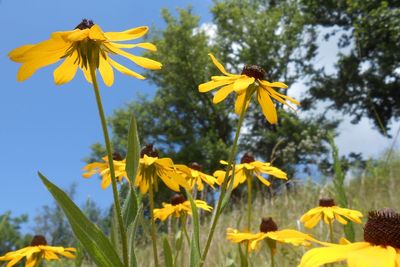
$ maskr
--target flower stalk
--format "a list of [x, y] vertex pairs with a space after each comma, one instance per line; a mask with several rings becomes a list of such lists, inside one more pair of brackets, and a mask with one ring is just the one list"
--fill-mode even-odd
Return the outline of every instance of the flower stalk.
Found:
[[115, 174], [115, 170], [113, 162], [112, 150], [105, 117], [102, 103], [96, 76], [96, 65], [94, 65], [94, 62], [90, 61], [89, 65], [92, 82], [97, 104], [99, 115], [101, 122], [106, 148], [110, 171], [112, 188], [113, 192], [114, 203], [116, 210], [118, 221], [119, 229], [121, 237], [122, 247], [122, 251], [124, 266], [129, 266], [128, 252], [127, 237], [123, 221], [120, 202], [118, 192]]
[[153, 189], [154, 191], [153, 185], [150, 185], [149, 188], [149, 198], [150, 210], [151, 230], [152, 245], [154, 257], [154, 263], [156, 267], [160, 266], [159, 265], [158, 260], [157, 239], [157, 231], [155, 222], [154, 217], [154, 211], [153, 213], [154, 207], [154, 194]]
[[[200, 266], [204, 266], [205, 261], [210, 247], [211, 243], [215, 230], [219, 217], [222, 211], [222, 202], [225, 196], [228, 185], [228, 178], [231, 169], [233, 176], [231, 183], [233, 183], [235, 167], [234, 160], [236, 154], [238, 142], [239, 137], [241, 128], [243, 123], [246, 109], [246, 102], [244, 102], [240, 115], [238, 122], [237, 128], [234, 139], [229, 156], [228, 163], [228, 168], [225, 173], [225, 176], [220, 188], [220, 193], [213, 217], [209, 233], [207, 238], [206, 245], [202, 254]], [[251, 96], [255, 89], [251, 84], [247, 90], [246, 89], [246, 94], [245, 98], [246, 100]]]

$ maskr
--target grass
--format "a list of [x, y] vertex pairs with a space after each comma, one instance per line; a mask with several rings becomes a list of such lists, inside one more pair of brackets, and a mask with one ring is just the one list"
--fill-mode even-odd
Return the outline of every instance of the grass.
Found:
[[[308, 181], [301, 182], [295, 187], [288, 190], [284, 187], [278, 194], [271, 198], [267, 198], [258, 193], [253, 202], [253, 217], [252, 232], [257, 232], [262, 217], [272, 217], [278, 225], [279, 229], [290, 228], [309, 233], [321, 240], [329, 241], [329, 234], [327, 225], [321, 223], [313, 229], [305, 229], [299, 221], [300, 216], [310, 209], [318, 205], [319, 198], [335, 195], [331, 180], [327, 178], [325, 184], [319, 184]], [[400, 206], [400, 198], [398, 194], [400, 190], [400, 153], [393, 156], [389, 162], [386, 161], [387, 155], [382, 155], [381, 160], [368, 162], [367, 167], [362, 170], [352, 170], [350, 177], [346, 177], [346, 191], [349, 203], [349, 208], [359, 210], [364, 214], [363, 223], [365, 223], [368, 211], [388, 207], [398, 210]], [[226, 231], [228, 227], [243, 229], [245, 224], [247, 203], [245, 196], [235, 205], [231, 205], [230, 210], [225, 210], [218, 224], [213, 242], [205, 266], [240, 266], [240, 259], [238, 245], [233, 244], [226, 240]], [[294, 247], [290, 245], [278, 244], [278, 251], [276, 257], [276, 266], [296, 266], [306, 249], [299, 247]], [[269, 266], [269, 251], [264, 242], [258, 251], [250, 255], [250, 266]], [[146, 262], [146, 266], [152, 266], [152, 253], [150, 243], [143, 245], [139, 245], [137, 249], [138, 263]], [[189, 266], [189, 250], [185, 240], [179, 266]], [[204, 245], [211, 217], [207, 216], [201, 226], [201, 244]], [[334, 222], [334, 229], [336, 242], [343, 236], [343, 226]], [[363, 225], [354, 225], [356, 233], [356, 241], [363, 241]], [[164, 233], [173, 245], [173, 234]], [[162, 248], [161, 237], [159, 247]], [[161, 255], [161, 266], [163, 266], [162, 257]]]

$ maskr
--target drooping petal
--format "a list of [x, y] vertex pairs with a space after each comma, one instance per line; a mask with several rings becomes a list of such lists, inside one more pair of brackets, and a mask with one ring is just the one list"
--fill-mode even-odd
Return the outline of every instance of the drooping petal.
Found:
[[270, 186], [270, 182], [268, 180], [256, 173], [255, 174], [256, 176], [259, 180], [261, 182], [266, 186], [268, 187]]
[[233, 92], [233, 84], [228, 84], [230, 85], [225, 86], [218, 90], [214, 96], [213, 101], [214, 104], [220, 103], [222, 101], [232, 92]]
[[81, 66], [80, 68], [82, 71], [86, 80], [90, 83], [92, 84], [92, 80], [90, 70], [87, 68], [83, 67], [83, 69]]
[[78, 68], [78, 64], [76, 64], [77, 56], [78, 58], [78, 54], [75, 50], [72, 55], [67, 57], [60, 66], [55, 69], [53, 73], [54, 81], [57, 85], [59, 85], [64, 84], [69, 82], [74, 78]]
[[139, 27], [138, 27], [127, 30], [120, 32], [106, 32], [105, 34], [108, 39], [112, 41], [124, 41], [136, 39], [141, 37], [145, 35], [148, 31], [148, 27], [146, 26], [141, 26]]
[[109, 44], [105, 44], [105, 46], [113, 52], [129, 59], [133, 62], [142, 67], [147, 69], [156, 70], [161, 69], [162, 65], [161, 63], [144, 57], [136, 56], [132, 54], [126, 52]]
[[157, 47], [153, 44], [151, 43], [147, 43], [129, 44], [123, 44], [111, 42], [111, 45], [118, 48], [133, 48], [137, 47], [149, 50], [150, 51], [157, 51]]
[[258, 90], [257, 93], [257, 99], [262, 109], [264, 115], [268, 121], [268, 122], [272, 124], [276, 124], [278, 119], [276, 110], [274, 105], [270, 97], [266, 91], [264, 90]]
[[114, 81], [114, 73], [112, 68], [108, 61], [102, 56], [100, 56], [99, 69], [100, 74], [106, 86], [112, 86], [112, 85]]
[[21, 58], [23, 58], [24, 54], [33, 47], [36, 45], [25, 45], [20, 47], [19, 47], [11, 51], [8, 55], [10, 59], [16, 62], [21, 62]]
[[113, 60], [109, 57], [107, 59], [110, 64], [117, 70], [124, 74], [137, 78], [142, 80], [146, 78], [145, 77], [129, 69]]
[[285, 84], [281, 82], [272, 82], [272, 83], [265, 80], [259, 80], [260, 83], [266, 86], [270, 87], [285, 88], [285, 89], [289, 87]]
[[250, 101], [248, 100], [250, 99], [246, 99], [246, 94], [247, 93], [243, 92], [239, 94], [238, 93], [235, 103], [235, 113], [239, 115], [241, 112], [243, 108], [243, 105], [245, 105], [245, 110], [246, 110]]

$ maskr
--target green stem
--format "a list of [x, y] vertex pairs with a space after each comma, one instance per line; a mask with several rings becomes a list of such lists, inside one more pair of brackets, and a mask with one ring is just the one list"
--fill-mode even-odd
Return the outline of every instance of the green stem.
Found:
[[190, 246], [190, 238], [187, 231], [186, 226], [186, 215], [182, 215], [181, 218], [181, 224], [182, 230], [185, 236], [188, 243], [188, 246]]
[[275, 267], [275, 261], [273, 248], [270, 246], [268, 246], [269, 248], [271, 260], [271, 265], [269, 266], [274, 267]]
[[248, 199], [247, 204], [247, 216], [248, 214], [247, 223], [247, 229], [250, 233], [251, 229], [251, 215], [252, 197], [252, 182], [251, 177], [248, 177], [247, 180]]
[[123, 222], [120, 202], [118, 192], [114, 166], [113, 161], [112, 150], [105, 117], [102, 103], [98, 85], [96, 77], [96, 67], [89, 63], [90, 72], [96, 99], [97, 105], [102, 127], [106, 148], [109, 165], [113, 195], [118, 221], [119, 229], [121, 237], [122, 247], [122, 251], [124, 266], [129, 266], [128, 252], [127, 237]]
[[149, 195], [150, 209], [151, 229], [152, 244], [154, 257], [154, 262], [156, 267], [158, 267], [158, 261], [157, 242], [157, 235], [156, 226], [154, 218], [153, 209], [154, 211], [154, 200], [153, 187], [151, 184], [149, 187]]
[[[236, 132], [230, 153], [228, 161], [228, 168], [226, 171], [224, 180], [220, 188], [220, 195], [216, 207], [214, 211], [215, 212], [212, 221], [210, 229], [204, 250], [202, 254], [200, 266], [203, 266], [205, 262], [211, 243], [215, 230], [221, 211], [222, 204], [226, 191], [228, 183], [228, 178], [231, 167], [234, 174], [234, 166], [232, 166], [236, 153], [237, 145], [241, 129], [243, 122], [246, 109], [246, 104], [244, 103], [241, 111]], [[246, 101], [248, 96], [246, 91]]]
[[332, 220], [329, 220], [329, 230], [330, 242], [333, 243], [334, 243], [334, 238], [333, 227]]

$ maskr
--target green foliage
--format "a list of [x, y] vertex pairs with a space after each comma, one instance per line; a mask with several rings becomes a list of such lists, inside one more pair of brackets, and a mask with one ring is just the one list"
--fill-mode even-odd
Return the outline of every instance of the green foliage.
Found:
[[44, 176], [40, 173], [38, 173], [39, 177], [62, 209], [67, 217], [69, 222], [76, 237], [86, 249], [91, 258], [97, 265], [114, 267], [123, 265], [117, 253], [106, 236], [104, 234], [96, 225], [89, 221], [79, 208], [73, 203], [66, 193], [53, 184]]
[[29, 245], [32, 240], [32, 236], [28, 234], [21, 233], [21, 226], [28, 222], [28, 215], [22, 215], [15, 217], [11, 217], [11, 210], [0, 215], [0, 255], [3, 255], [8, 252]]
[[398, 91], [400, 84], [400, 74], [399, 70], [400, 54], [399, 46], [400, 42], [400, 1], [362, 0], [341, 1], [331, 0], [302, 0], [302, 8], [309, 20], [308, 24], [312, 27], [324, 27], [328, 32], [326, 39], [335, 34], [342, 33], [337, 44], [340, 49], [348, 48], [349, 52], [338, 54], [334, 73], [327, 73], [322, 69], [317, 71], [312, 80], [312, 85], [307, 98], [304, 102], [305, 107], [310, 108], [316, 100], [329, 100], [332, 109], [351, 115], [355, 124], [363, 117], [371, 119], [382, 134], [387, 135], [392, 118], [397, 119], [400, 115], [400, 95]]

